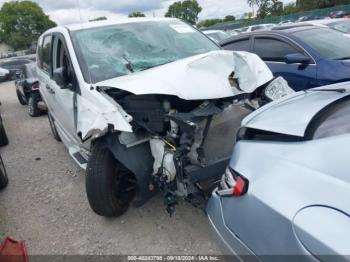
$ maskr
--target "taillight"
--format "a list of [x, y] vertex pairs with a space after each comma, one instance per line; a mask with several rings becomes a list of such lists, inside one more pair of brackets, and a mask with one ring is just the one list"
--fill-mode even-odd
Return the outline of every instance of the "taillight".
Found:
[[225, 172], [225, 173], [222, 177], [219, 188], [217, 192], [220, 196], [230, 196], [239, 197], [244, 195], [248, 192], [249, 183], [248, 179], [238, 173], [229, 167], [228, 167]]
[[32, 83], [31, 89], [34, 90], [38, 90], [39, 88], [39, 83], [37, 82], [33, 84]]

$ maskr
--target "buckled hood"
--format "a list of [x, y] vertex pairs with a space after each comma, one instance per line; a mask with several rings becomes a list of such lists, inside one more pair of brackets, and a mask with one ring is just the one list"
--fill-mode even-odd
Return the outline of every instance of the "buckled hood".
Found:
[[[188, 100], [211, 99], [215, 99], [229, 97], [244, 93], [252, 93], [259, 87], [267, 83], [273, 79], [273, 75], [267, 66], [259, 57], [254, 54], [243, 52], [236, 52], [219, 50], [183, 59], [150, 69], [128, 75], [115, 78], [97, 83], [96, 86], [102, 86], [113, 87], [130, 92], [137, 95], [150, 94], [155, 94], [174, 95], [180, 98]], [[238, 85], [235, 84], [230, 78], [237, 80]]]

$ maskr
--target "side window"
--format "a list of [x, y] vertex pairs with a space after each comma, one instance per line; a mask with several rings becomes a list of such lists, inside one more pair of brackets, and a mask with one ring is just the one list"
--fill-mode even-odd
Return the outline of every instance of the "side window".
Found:
[[50, 35], [46, 36], [45, 36], [43, 40], [42, 54], [42, 59], [41, 68], [46, 72], [50, 74], [51, 62], [51, 48], [52, 36]]
[[239, 51], [250, 51], [250, 40], [248, 39], [243, 39], [233, 42], [230, 43], [222, 47], [226, 50]]
[[74, 71], [72, 65], [70, 61], [69, 55], [65, 45], [63, 41], [60, 37], [55, 37], [54, 41], [53, 60], [53, 70], [55, 70], [59, 68], [64, 68], [65, 72], [65, 79], [67, 83], [68, 84], [72, 84], [73, 86], [75, 82], [75, 78]]
[[37, 47], [37, 66], [40, 68], [42, 68], [42, 39], [39, 39]]
[[262, 58], [262, 60], [266, 61], [283, 62], [285, 61], [285, 56], [288, 54], [299, 53], [300, 51], [294, 48], [294, 47], [287, 43], [276, 39], [270, 38], [256, 38], [254, 42], [254, 53], [255, 53]]

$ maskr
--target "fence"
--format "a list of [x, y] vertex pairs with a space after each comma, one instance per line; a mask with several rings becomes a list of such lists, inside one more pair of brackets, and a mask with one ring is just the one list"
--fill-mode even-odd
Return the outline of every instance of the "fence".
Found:
[[270, 23], [280, 23], [280, 22], [289, 20], [291, 21], [295, 21], [299, 18], [305, 16], [309, 16], [328, 17], [332, 11], [345, 11], [350, 12], [350, 5], [340, 5], [335, 7], [302, 12], [288, 15], [275, 17], [271, 17], [263, 19], [257, 20], [248, 20], [233, 22], [229, 22], [217, 24], [207, 28], [205, 29], [211, 29], [226, 30], [235, 29], [247, 26], [254, 25]]

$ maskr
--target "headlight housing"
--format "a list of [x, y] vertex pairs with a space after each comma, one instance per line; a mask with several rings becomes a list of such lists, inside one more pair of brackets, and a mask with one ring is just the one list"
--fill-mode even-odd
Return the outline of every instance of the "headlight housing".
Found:
[[269, 100], [274, 101], [279, 99], [290, 94], [295, 92], [294, 90], [290, 88], [287, 82], [284, 78], [280, 77], [278, 77], [275, 79], [265, 88], [264, 93], [264, 94]]

